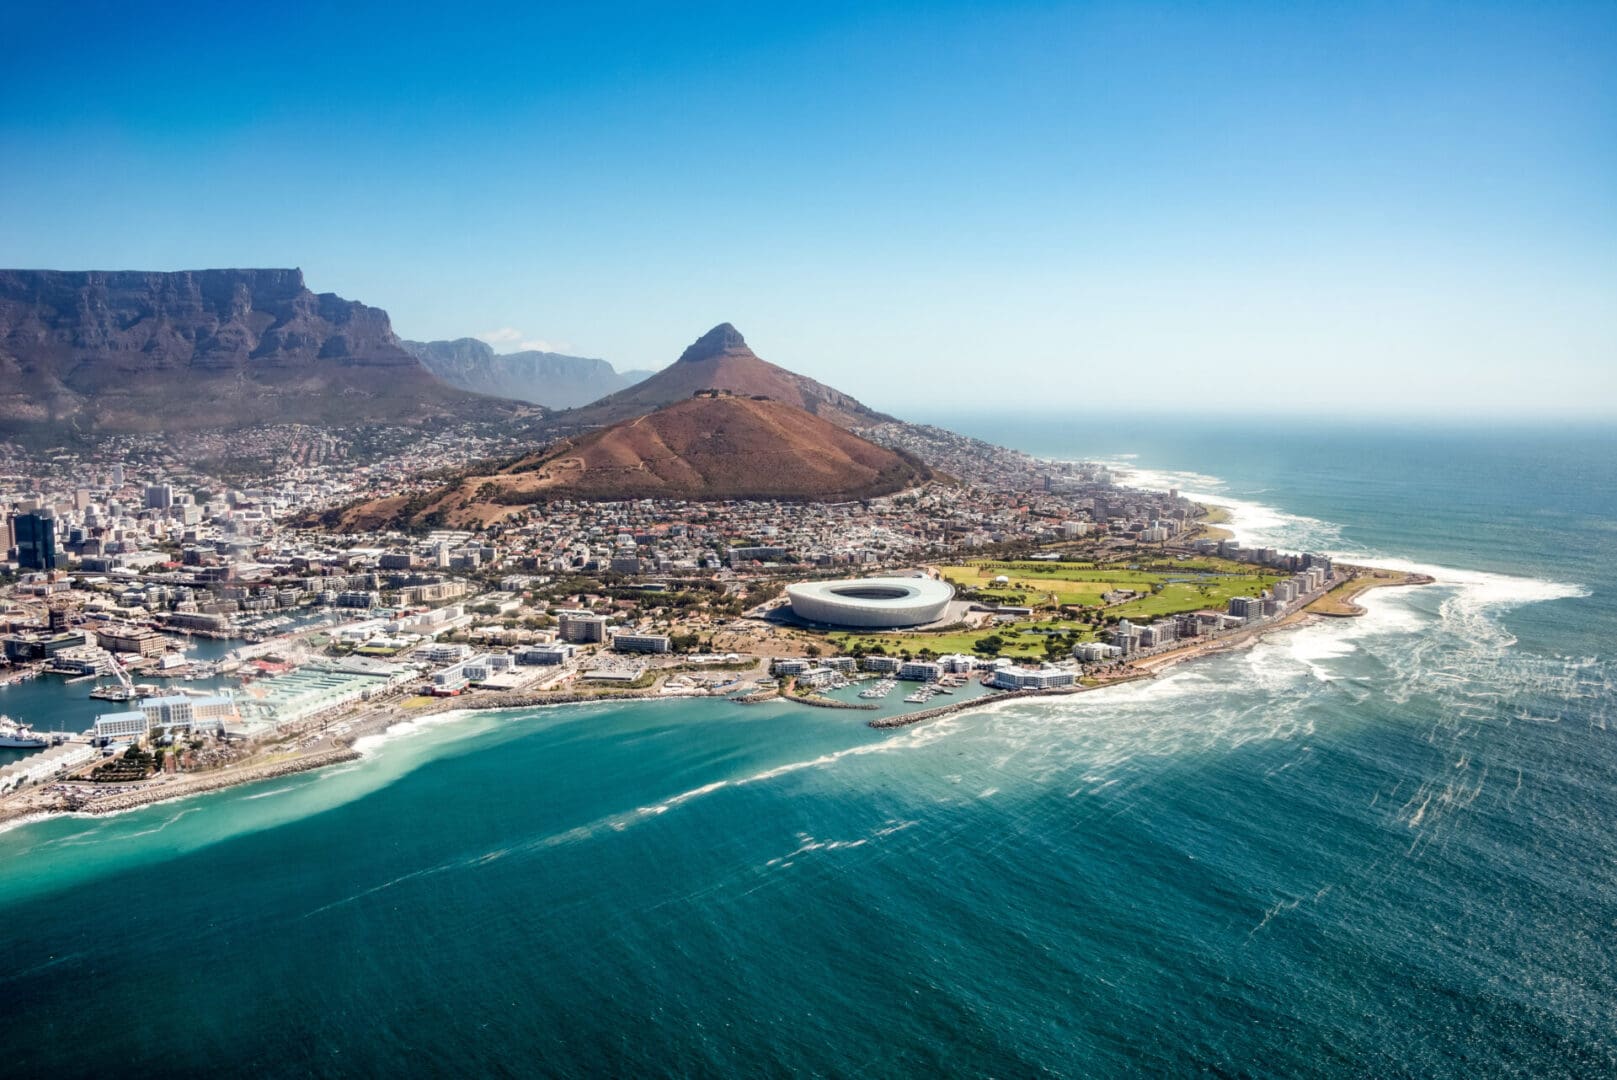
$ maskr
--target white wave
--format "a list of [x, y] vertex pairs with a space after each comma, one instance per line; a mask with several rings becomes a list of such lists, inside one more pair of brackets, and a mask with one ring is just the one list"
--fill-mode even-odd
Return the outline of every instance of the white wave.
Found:
[[244, 796], [244, 801], [253, 801], [283, 794], [296, 790], [295, 786], [286, 786], [255, 794]]
[[388, 726], [381, 732], [361, 737], [354, 742], [353, 748], [363, 755], [370, 755], [389, 742], [421, 733], [431, 728], [463, 720], [478, 715], [477, 711], [460, 709], [432, 715], [404, 718]]

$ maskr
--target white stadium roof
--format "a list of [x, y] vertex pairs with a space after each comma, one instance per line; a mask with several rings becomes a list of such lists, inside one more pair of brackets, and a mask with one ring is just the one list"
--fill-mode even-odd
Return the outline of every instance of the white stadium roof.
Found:
[[838, 626], [869, 628], [890, 628], [914, 626], [937, 621], [943, 614], [954, 594], [953, 587], [945, 582], [925, 577], [875, 577], [801, 583], [788, 586], [787, 592], [794, 615], [807, 621]]

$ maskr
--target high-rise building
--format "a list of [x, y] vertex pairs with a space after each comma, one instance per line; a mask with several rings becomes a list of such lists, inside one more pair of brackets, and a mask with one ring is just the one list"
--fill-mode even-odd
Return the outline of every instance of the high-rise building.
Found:
[[174, 499], [172, 486], [165, 484], [155, 484], [146, 486], [145, 493], [145, 504], [148, 509], [168, 509], [173, 505]]
[[47, 571], [56, 569], [56, 547], [54, 515], [47, 510], [18, 515], [14, 520], [14, 526], [19, 566], [24, 570]]

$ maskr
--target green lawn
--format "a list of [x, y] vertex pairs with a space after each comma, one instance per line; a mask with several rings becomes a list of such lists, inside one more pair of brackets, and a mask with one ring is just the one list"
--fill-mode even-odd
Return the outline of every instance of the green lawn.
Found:
[[[1005, 562], [993, 561], [940, 567], [942, 574], [958, 587], [968, 588], [1007, 602], [1019, 596], [1023, 603], [1053, 614], [1055, 604], [1099, 607], [1102, 593], [1129, 588], [1147, 595], [1104, 609], [1104, 614], [1138, 622], [1206, 608], [1222, 610], [1233, 596], [1255, 596], [1282, 575], [1256, 572], [1250, 565], [1212, 557], [1186, 558], [1155, 557], [1135, 564], [1098, 566], [1088, 562]], [[1073, 620], [1046, 619], [995, 629], [937, 632], [832, 632], [826, 636], [832, 646], [844, 652], [861, 643], [868, 650], [880, 645], [889, 655], [929, 649], [936, 653], [973, 652], [977, 641], [993, 633], [1007, 641], [1001, 655], [1017, 658], [1036, 658], [1044, 656], [1045, 630], [1077, 631], [1081, 641], [1097, 638], [1099, 628]], [[1000, 574], [1010, 578], [1009, 586], [992, 586], [992, 580]]]

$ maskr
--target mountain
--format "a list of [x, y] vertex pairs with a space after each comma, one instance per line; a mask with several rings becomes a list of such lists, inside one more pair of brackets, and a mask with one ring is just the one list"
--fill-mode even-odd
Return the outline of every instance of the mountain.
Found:
[[710, 330], [684, 351], [678, 361], [635, 385], [585, 407], [560, 414], [553, 421], [559, 426], [576, 429], [615, 423], [688, 398], [703, 389], [719, 389], [745, 396], [760, 395], [805, 410], [838, 426], [852, 430], [893, 420], [838, 390], [760, 359], [747, 345], [741, 333], [729, 323], [723, 323]]
[[651, 372], [618, 372], [606, 361], [538, 350], [497, 355], [490, 345], [473, 337], [453, 340], [426, 342], [402, 341], [401, 345], [443, 381], [460, 389], [562, 409], [585, 405], [645, 379]]
[[298, 269], [216, 269], [183, 272], [0, 270], [0, 432], [48, 440], [104, 433], [200, 430], [290, 421], [337, 426], [378, 421], [412, 423], [445, 418], [486, 418], [536, 411], [446, 386], [400, 345], [385, 311], [329, 294], [313, 294]]
[[685, 400], [554, 445], [496, 471], [463, 477], [431, 492], [363, 503], [345, 512], [341, 524], [350, 529], [420, 526], [472, 526], [497, 521], [526, 505], [556, 499], [769, 499], [836, 502], [888, 494], [930, 479], [931, 472], [908, 454], [876, 445], [820, 417], [787, 403], [714, 392]]

